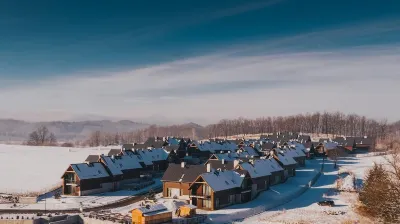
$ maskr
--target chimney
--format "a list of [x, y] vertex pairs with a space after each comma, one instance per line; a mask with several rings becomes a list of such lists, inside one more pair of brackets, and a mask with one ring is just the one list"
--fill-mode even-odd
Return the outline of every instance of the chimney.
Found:
[[225, 159], [222, 159], [222, 164], [225, 164]]
[[186, 164], [186, 162], [181, 162], [181, 168], [185, 168]]
[[207, 166], [207, 170], [206, 170], [208, 173], [211, 172], [211, 164], [209, 163], [205, 166]]
[[236, 169], [236, 168], [239, 164], [240, 161], [236, 159], [236, 160], [233, 161], [234, 167], [232, 168]]
[[113, 155], [112, 154], [111, 159], [115, 159], [115, 156]]

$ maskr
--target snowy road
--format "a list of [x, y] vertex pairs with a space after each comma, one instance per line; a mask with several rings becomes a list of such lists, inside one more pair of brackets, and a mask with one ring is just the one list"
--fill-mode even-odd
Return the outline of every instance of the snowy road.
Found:
[[[338, 194], [333, 191], [335, 187], [335, 182], [337, 178], [338, 170], [335, 170], [332, 161], [327, 161], [325, 164], [324, 172], [313, 186], [300, 196], [285, 204], [250, 218], [244, 220], [243, 223], [282, 223], [303, 221], [307, 223], [341, 223], [348, 219], [357, 220], [358, 216], [354, 213], [350, 207], [356, 199], [356, 194], [352, 193], [346, 193]], [[352, 157], [348, 158], [343, 158], [337, 162], [341, 169], [353, 171], [358, 179], [362, 179], [367, 169], [372, 166], [373, 162], [381, 162], [383, 161], [382, 157], [355, 158]], [[323, 200], [332, 200], [336, 203], [334, 207], [322, 207], [317, 205], [317, 202]], [[341, 215], [326, 215], [326, 212], [345, 212]]]

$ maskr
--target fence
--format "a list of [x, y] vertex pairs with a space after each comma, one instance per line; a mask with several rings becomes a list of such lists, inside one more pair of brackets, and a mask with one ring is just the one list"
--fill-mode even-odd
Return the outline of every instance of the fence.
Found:
[[38, 196], [37, 195], [36, 202], [38, 202], [45, 199], [54, 197], [57, 194], [61, 195], [62, 193], [62, 187], [58, 187], [60, 188], [57, 188], [51, 191], [45, 193]]

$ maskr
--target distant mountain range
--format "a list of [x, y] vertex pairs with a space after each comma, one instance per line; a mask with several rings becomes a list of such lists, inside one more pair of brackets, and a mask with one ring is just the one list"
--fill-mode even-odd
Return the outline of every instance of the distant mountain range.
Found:
[[38, 127], [44, 125], [48, 127], [50, 131], [54, 133], [59, 141], [80, 140], [84, 140], [92, 131], [115, 132], [127, 132], [149, 127], [149, 124], [140, 123], [127, 120], [113, 121], [107, 120], [85, 121], [62, 121], [40, 122], [28, 122], [20, 120], [6, 119], [0, 119], [0, 141], [4, 142], [8, 141], [13, 142], [25, 141], [28, 137], [30, 133]]

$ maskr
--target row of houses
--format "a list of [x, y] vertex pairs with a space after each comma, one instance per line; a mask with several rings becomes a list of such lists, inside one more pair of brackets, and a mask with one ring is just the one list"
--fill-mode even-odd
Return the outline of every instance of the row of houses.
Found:
[[83, 163], [70, 164], [62, 176], [62, 193], [65, 195], [81, 196], [105, 192], [118, 190], [125, 184], [138, 180], [140, 177], [152, 172], [161, 172], [167, 169], [168, 165], [168, 154], [163, 148], [137, 149], [122, 149], [111, 149], [108, 155], [89, 155]]
[[244, 144], [240, 147], [233, 143], [223, 143], [204, 142], [200, 143], [193, 143], [198, 150], [206, 149], [214, 152], [205, 163], [196, 165], [181, 162], [181, 164], [170, 164], [162, 177], [163, 187], [163, 197], [168, 198], [175, 198], [187, 200], [198, 208], [208, 210], [216, 210], [233, 204], [242, 203], [252, 200], [262, 191], [268, 190], [270, 186], [284, 182], [290, 177], [296, 175], [296, 167], [305, 166], [305, 158], [306, 160], [305, 148], [301, 143], [295, 142], [289, 142], [282, 146], [258, 152], [254, 142], [247, 146]]

